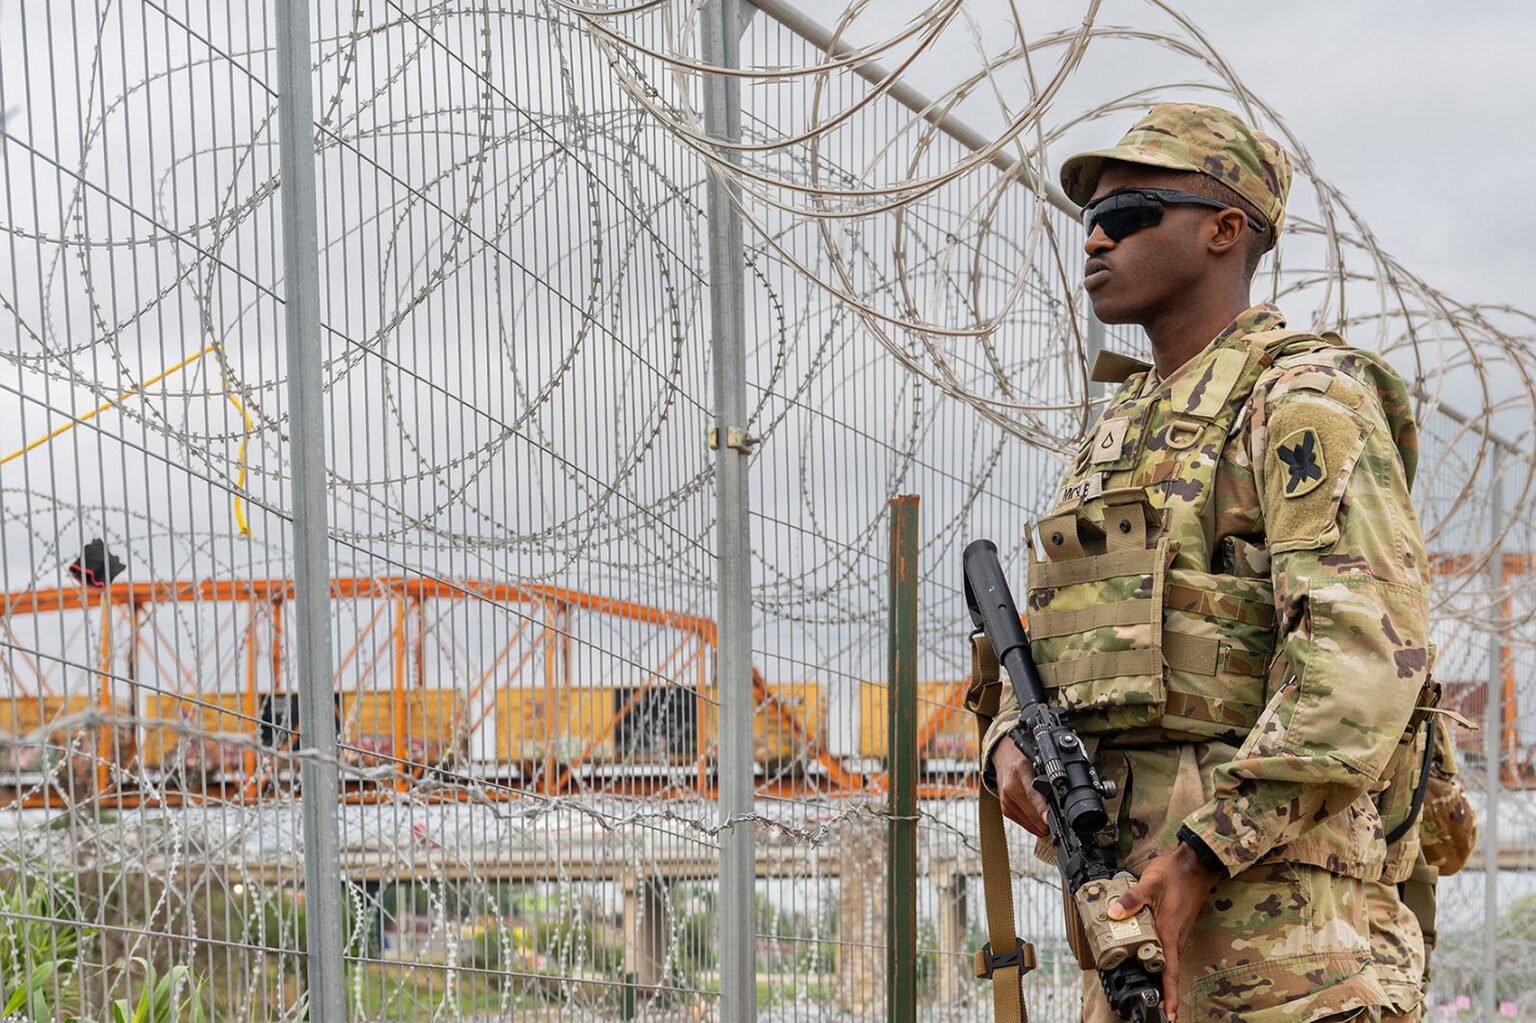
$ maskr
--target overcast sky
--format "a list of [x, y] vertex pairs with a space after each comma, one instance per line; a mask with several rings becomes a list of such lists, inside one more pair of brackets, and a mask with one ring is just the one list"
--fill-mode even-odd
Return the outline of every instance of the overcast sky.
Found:
[[[1283, 4], [1227, 0], [1168, 0], [1199, 26], [1241, 80], [1283, 117], [1310, 152], [1321, 175], [1339, 187], [1387, 249], [1430, 283], [1462, 301], [1536, 307], [1536, 60], [1536, 2], [1508, 0], [1451, 3], [1441, 0], [1289, 0]], [[1096, 40], [1089, 58], [1059, 95], [1051, 122], [1146, 85], [1210, 77], [1197, 66], [1151, 45]], [[956, 27], [939, 42], [936, 59], [910, 68], [910, 80], [931, 94], [942, 92], [969, 71], [975, 44], [966, 29]], [[1148, 0], [1103, 0], [1096, 24], [1178, 32], [1176, 24]], [[1010, 45], [1013, 37], [1008, 0], [969, 0], [966, 6], [993, 56]], [[1071, 28], [1087, 9], [1087, 0], [1018, 5], [1031, 33]], [[929, 0], [882, 0], [860, 16], [858, 37], [886, 36]], [[1110, 145], [1135, 118], [1119, 113], [1050, 151], [1051, 170], [1078, 147]], [[972, 102], [962, 114], [986, 132], [1002, 123]], [[1022, 82], [1006, 85], [1012, 102], [1022, 101]], [[826, 9], [812, 15], [829, 24], [836, 18]], [[1048, 59], [1035, 68], [1043, 79], [1052, 69]], [[1212, 102], [1210, 93], [1192, 93], [1193, 100]], [[797, 0], [808, 13], [816, 6]]]
[[1283, 4], [1234, 3], [1230, 0], [1183, 0], [1177, 5], [1197, 22], [1253, 89], [1278, 109], [1309, 148], [1322, 174], [1344, 192], [1387, 248], [1427, 280], [1464, 301], [1536, 307], [1536, 65], [1536, 3], [1520, 0], [1448, 3], [1443, 0], [1290, 0]]

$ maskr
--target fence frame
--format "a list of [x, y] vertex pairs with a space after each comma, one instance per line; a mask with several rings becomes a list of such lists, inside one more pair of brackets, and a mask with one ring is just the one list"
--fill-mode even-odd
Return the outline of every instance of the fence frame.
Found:
[[[1484, 912], [1483, 946], [1487, 969], [1483, 978], [1483, 1018], [1490, 1023], [1498, 1019], [1497, 972], [1500, 870], [1499, 806], [1503, 772], [1501, 758], [1503, 743], [1505, 633], [1509, 625], [1504, 615], [1494, 611], [1495, 626], [1489, 637], [1487, 690], [1485, 699], [1484, 746], [1486, 818], [1483, 822]], [[1497, 593], [1505, 584], [1504, 532], [1504, 487], [1500, 472], [1505, 453], [1500, 445], [1494, 445], [1490, 467], [1494, 481], [1490, 494], [1489, 535], [1494, 547], [1489, 563], [1490, 592]]]
[[[715, 420], [710, 442], [715, 452], [718, 632], [717, 682], [719, 695], [718, 817], [723, 829], [719, 835], [719, 952], [721, 995], [718, 1010], [722, 1020], [756, 1019], [755, 897], [756, 868], [752, 814], [754, 809], [751, 558], [749, 471], [753, 445], [747, 431], [745, 246], [738, 187], [712, 168], [708, 176], [706, 207]], [[737, 0], [710, 0], [701, 10], [702, 55], [713, 66], [738, 68], [740, 42], [751, 15]], [[742, 137], [740, 78], [726, 75], [705, 75], [702, 84], [705, 128], [712, 137], [736, 144]], [[735, 161], [735, 150], [727, 150], [720, 158]]]
[[327, 471], [320, 288], [312, 55], [309, 0], [279, 0], [276, 6], [278, 131], [283, 231], [284, 302], [293, 530], [292, 565], [296, 657], [294, 676], [299, 697], [299, 726], [304, 748], [318, 755], [303, 758], [300, 765], [310, 1020], [316, 1023], [341, 1023], [345, 1019], [342, 903], [335, 726], [331, 693], [332, 663]]

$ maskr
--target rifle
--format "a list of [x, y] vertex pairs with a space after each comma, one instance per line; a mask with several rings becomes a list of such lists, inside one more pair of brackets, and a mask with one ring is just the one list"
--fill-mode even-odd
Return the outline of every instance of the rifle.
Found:
[[1107, 916], [1109, 901], [1130, 889], [1136, 878], [1115, 866], [1115, 850], [1099, 846], [1094, 838], [1109, 822], [1103, 799], [1115, 796], [1115, 783], [1098, 778], [1080, 739], [1059, 710], [1049, 704], [994, 543], [981, 538], [967, 545], [963, 554], [966, 600], [974, 627], [985, 634], [1018, 699], [1021, 715], [1009, 736], [1034, 767], [1034, 787], [1045, 796], [1049, 829], [1057, 850], [1056, 862], [1072, 906], [1081, 922], [1087, 954], [1097, 969], [1107, 1000], [1119, 1016], [1130, 1023], [1166, 1023], [1159, 976], [1166, 960], [1148, 908], [1128, 920], [1112, 921]]

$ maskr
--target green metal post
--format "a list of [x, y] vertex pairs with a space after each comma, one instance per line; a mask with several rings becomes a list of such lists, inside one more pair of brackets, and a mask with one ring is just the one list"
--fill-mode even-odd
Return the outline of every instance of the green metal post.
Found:
[[915, 1023], [917, 1002], [916, 895], [917, 865], [917, 646], [919, 497], [905, 494], [890, 501], [889, 663], [890, 692], [888, 730], [889, 826], [887, 886], [887, 1020], [891, 1023]]

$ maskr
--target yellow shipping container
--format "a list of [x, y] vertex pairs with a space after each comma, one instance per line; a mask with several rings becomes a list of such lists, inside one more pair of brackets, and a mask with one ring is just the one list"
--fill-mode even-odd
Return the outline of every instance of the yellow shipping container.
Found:
[[386, 689], [345, 692], [341, 694], [341, 734], [344, 742], [362, 749], [365, 758], [370, 754], [422, 763], [435, 764], [462, 750], [467, 744], [466, 700], [459, 690], [444, 688], [407, 688], [400, 693], [404, 710], [403, 749], [395, 749], [395, 729], [398, 717], [394, 691]]
[[[6, 769], [27, 771], [43, 766], [39, 757], [45, 745], [56, 747], [74, 745], [93, 750], [97, 732], [95, 727], [55, 725], [61, 720], [101, 709], [98, 695], [93, 693], [18, 695], [0, 698], [0, 734], [13, 741], [26, 740], [25, 744], [12, 746], [4, 760]], [[131, 760], [134, 754], [134, 729], [118, 725], [113, 743], [113, 755], [120, 762]], [[130, 710], [121, 704], [114, 704], [108, 713], [126, 718]], [[41, 734], [47, 728], [46, 738]]]
[[[974, 716], [963, 706], [967, 682], [930, 681], [918, 683], [918, 736], [927, 729], [934, 729], [930, 739], [919, 751], [919, 756], [926, 759], [972, 760], [978, 755]], [[859, 689], [861, 719], [859, 752], [863, 758], [882, 758], [887, 757], [890, 696], [889, 686], [884, 683], [861, 682]]]
[[[826, 729], [827, 708], [824, 690], [821, 683], [806, 681], [767, 684], [769, 702], [759, 702], [755, 708], [753, 720], [754, 760], [769, 766], [779, 765], [807, 756], [807, 739], [824, 748]], [[718, 736], [716, 703], [706, 705], [701, 732], [709, 749], [714, 750]], [[711, 702], [719, 698], [714, 688], [705, 692]], [[794, 724], [784, 720], [788, 716]]]
[[[559, 763], [568, 763], [590, 746], [589, 762], [610, 763], [615, 749], [612, 720], [616, 711], [615, 692], [612, 688], [585, 687], [550, 690], [520, 687], [501, 689], [495, 696], [495, 730], [496, 752], [498, 761], [516, 763], [542, 761], [550, 751]], [[598, 738], [605, 728], [608, 735]]]
[[202, 735], [218, 733], [240, 735], [254, 741], [258, 731], [259, 701], [255, 713], [246, 713], [243, 694], [233, 693], [185, 694], [148, 693], [144, 695], [141, 713], [144, 723], [144, 742], [140, 752], [140, 766], [150, 770], [162, 770], [177, 762], [177, 751], [198, 736], [188, 733], [189, 728]]

